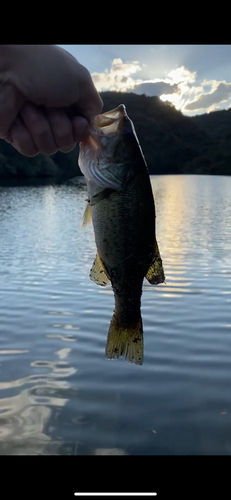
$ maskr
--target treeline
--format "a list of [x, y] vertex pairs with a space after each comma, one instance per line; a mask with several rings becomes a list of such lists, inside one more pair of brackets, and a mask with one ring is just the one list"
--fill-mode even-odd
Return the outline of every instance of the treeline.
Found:
[[[150, 174], [175, 174], [184, 173], [217, 174], [231, 175], [231, 109], [227, 111], [218, 111], [191, 118], [185, 116], [172, 105], [161, 101], [158, 97], [149, 97], [132, 93], [102, 92], [102, 96], [104, 103], [104, 111], [112, 109], [122, 103], [126, 106], [129, 115], [134, 123], [139, 140], [147, 162]], [[12, 180], [52, 178], [54, 180], [67, 179], [81, 174], [78, 165], [78, 146], [71, 152], [66, 154], [60, 153], [51, 156], [41, 155], [31, 158], [24, 157], [11, 146], [4, 141], [0, 140], [0, 181]]]
[[0, 184], [9, 181], [21, 181], [29, 179], [34, 180], [50, 178], [55, 181], [65, 180], [81, 174], [78, 165], [78, 149], [76, 148], [70, 153], [65, 154], [59, 152], [51, 156], [38, 154], [37, 156], [30, 158], [31, 157], [26, 157], [17, 152], [13, 147], [4, 141], [0, 139]]

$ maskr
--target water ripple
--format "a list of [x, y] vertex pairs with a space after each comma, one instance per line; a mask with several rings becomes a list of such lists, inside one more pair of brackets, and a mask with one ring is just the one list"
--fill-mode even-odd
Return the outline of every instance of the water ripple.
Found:
[[144, 328], [144, 363], [142, 367], [126, 363], [122, 358], [115, 362], [105, 359], [105, 345], [109, 326], [114, 307], [114, 297], [110, 285], [103, 290], [89, 280], [89, 271], [95, 256], [94, 234], [91, 228], [81, 232], [81, 221], [87, 192], [82, 182], [63, 186], [0, 188], [0, 454], [79, 455], [231, 454], [230, 418], [231, 412], [231, 397], [229, 388], [231, 379], [231, 322], [230, 318], [231, 284], [231, 211], [230, 199], [231, 177], [183, 176], [160, 176], [152, 179], [157, 215], [157, 235], [166, 273], [166, 284], [154, 287], [144, 280], [142, 300], [142, 313]]

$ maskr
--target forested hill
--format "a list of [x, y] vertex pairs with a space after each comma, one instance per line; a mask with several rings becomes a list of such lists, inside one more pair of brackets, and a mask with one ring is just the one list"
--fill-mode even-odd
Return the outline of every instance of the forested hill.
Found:
[[[110, 110], [122, 103], [126, 106], [128, 114], [134, 123], [139, 140], [147, 162], [150, 174], [166, 174], [191, 173], [222, 174], [231, 175], [231, 108], [227, 111], [218, 111], [191, 118], [185, 116], [174, 108], [171, 104], [162, 102], [158, 97], [149, 97], [132, 93], [103, 92], [101, 95], [104, 102], [104, 111]], [[50, 177], [54, 179], [69, 178], [80, 174], [78, 163], [78, 147], [73, 151], [67, 154], [57, 153], [51, 156], [39, 155], [33, 158], [28, 158], [21, 155], [4, 141], [0, 140], [0, 182], [13, 179], [40, 178]]]

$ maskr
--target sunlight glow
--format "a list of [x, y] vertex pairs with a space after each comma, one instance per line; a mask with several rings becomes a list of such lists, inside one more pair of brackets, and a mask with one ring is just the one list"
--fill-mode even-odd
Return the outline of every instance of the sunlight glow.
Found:
[[144, 93], [149, 96], [153, 96], [157, 95], [163, 102], [167, 101], [185, 114], [192, 115], [198, 112], [206, 111], [210, 112], [219, 109], [221, 109], [218, 104], [224, 102], [228, 104], [228, 100], [231, 99], [231, 84], [225, 81], [211, 80], [204, 80], [200, 84], [196, 84], [197, 76], [197, 71], [191, 71], [183, 66], [176, 67], [162, 77], [153, 79], [142, 78], [142, 72], [145, 66], [137, 60], [124, 62], [121, 58], [116, 58], [112, 61], [110, 69], [106, 68], [103, 72], [93, 72], [91, 75], [97, 90], [100, 92], [107, 90], [121, 92], [132, 92], [140, 94]]

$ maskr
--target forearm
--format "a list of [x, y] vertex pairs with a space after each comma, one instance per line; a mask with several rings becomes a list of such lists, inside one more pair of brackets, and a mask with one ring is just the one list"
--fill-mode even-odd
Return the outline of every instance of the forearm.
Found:
[[31, 53], [31, 56], [34, 50], [32, 49], [36, 47], [37, 46], [29, 45], [0, 45], [0, 71], [10, 70], [14, 68], [26, 55]]
[[[46, 46], [42, 45], [0, 45], [0, 69], [3, 67], [9, 68], [13, 67], [18, 63], [22, 62], [27, 56], [36, 60], [36, 56], [41, 50], [45, 50]], [[48, 46], [51, 47], [53, 46]]]
[[[24, 96], [26, 100], [30, 100], [34, 101], [33, 90], [35, 87], [35, 101], [36, 99], [36, 94], [38, 94], [36, 86], [38, 79], [39, 81], [39, 89], [41, 88], [43, 79], [42, 71], [43, 67], [46, 62], [46, 52], [48, 52], [48, 58], [52, 59], [52, 52], [55, 51], [55, 46], [33, 45], [0, 45], [0, 83], [7, 82], [14, 86], [14, 88]], [[45, 73], [47, 73], [47, 69], [45, 66]], [[52, 60], [48, 62], [52, 65]]]
[[15, 47], [17, 46], [11, 45], [0, 45], [0, 77], [2, 82], [2, 78], [6, 76], [6, 74], [12, 71], [12, 67], [13, 67], [16, 56], [16, 52]]
[[20, 72], [21, 74], [20, 67], [22, 68], [26, 61], [27, 56], [31, 51], [33, 46], [25, 45], [0, 45], [0, 84], [4, 85], [5, 83], [10, 84], [18, 91], [24, 93], [25, 91], [25, 82], [21, 79]]

